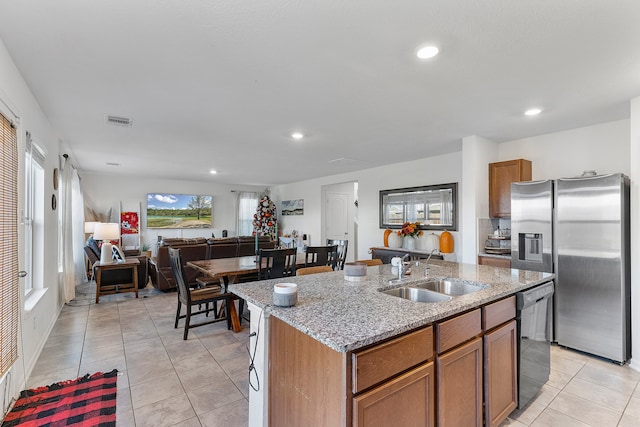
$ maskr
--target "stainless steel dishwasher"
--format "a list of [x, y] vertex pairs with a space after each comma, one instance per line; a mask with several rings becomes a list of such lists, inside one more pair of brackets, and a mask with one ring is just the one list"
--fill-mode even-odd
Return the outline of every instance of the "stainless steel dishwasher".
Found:
[[550, 348], [552, 324], [552, 298], [554, 291], [554, 282], [548, 282], [541, 285], [516, 294], [516, 313], [518, 337], [518, 408], [522, 408], [533, 398], [543, 385], [548, 381], [550, 372]]

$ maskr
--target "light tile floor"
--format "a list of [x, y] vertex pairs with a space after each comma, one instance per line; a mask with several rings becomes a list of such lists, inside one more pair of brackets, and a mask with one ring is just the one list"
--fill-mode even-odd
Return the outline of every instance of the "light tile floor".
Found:
[[136, 300], [133, 293], [102, 296], [99, 304], [95, 304], [95, 284], [78, 286], [79, 293], [73, 304], [64, 306], [27, 383], [28, 388], [45, 385], [95, 372], [118, 369], [117, 426], [185, 426], [246, 427], [248, 423], [248, 369], [249, 359], [246, 347], [248, 340], [248, 322], [242, 322], [243, 330], [239, 333], [228, 332], [225, 321], [189, 330], [188, 341], [182, 340], [183, 328], [173, 329], [178, 295], [174, 293], [163, 294], [150, 287], [140, 291], [140, 298]]
[[[175, 293], [162, 294], [151, 288], [143, 289], [137, 301], [131, 293], [102, 297], [99, 305], [93, 304], [95, 285], [78, 286], [79, 293], [75, 305], [65, 305], [27, 384], [31, 388], [99, 371], [119, 370], [117, 413], [118, 426], [248, 426], [248, 354], [246, 348], [249, 332], [245, 321], [243, 331], [237, 334], [227, 330], [225, 321], [190, 330], [188, 341], [182, 341], [182, 329], [173, 327], [177, 298]], [[524, 409], [515, 411], [501, 426], [581, 426], [614, 427], [640, 426], [640, 374], [626, 366], [620, 366], [583, 354], [553, 346], [551, 356], [551, 378], [532, 402]]]
[[551, 372], [549, 380], [531, 403], [524, 408], [513, 412], [501, 426], [569, 427], [576, 426], [613, 427], [618, 426], [623, 427], [640, 426], [640, 373], [627, 366], [622, 366], [577, 352], [556, 346], [551, 346]]

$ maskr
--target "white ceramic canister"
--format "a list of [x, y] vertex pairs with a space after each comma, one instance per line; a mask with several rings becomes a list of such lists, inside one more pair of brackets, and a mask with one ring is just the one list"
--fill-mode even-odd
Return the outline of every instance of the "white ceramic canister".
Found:
[[294, 306], [297, 302], [297, 284], [293, 283], [279, 283], [274, 285], [273, 300], [273, 305], [281, 307], [289, 307]]

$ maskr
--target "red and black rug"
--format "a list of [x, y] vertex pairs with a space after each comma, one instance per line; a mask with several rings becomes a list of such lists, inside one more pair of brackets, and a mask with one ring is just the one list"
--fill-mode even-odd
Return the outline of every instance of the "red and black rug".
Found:
[[2, 427], [23, 426], [42, 426], [57, 427], [61, 426], [106, 427], [116, 426], [116, 415], [117, 369], [107, 373], [88, 374], [80, 378], [53, 384], [48, 386], [22, 391], [12, 410], [5, 418]]

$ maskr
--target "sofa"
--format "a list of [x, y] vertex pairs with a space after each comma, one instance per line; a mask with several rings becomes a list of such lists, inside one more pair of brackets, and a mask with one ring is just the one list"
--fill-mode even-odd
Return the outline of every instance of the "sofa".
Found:
[[[148, 278], [148, 259], [146, 255], [140, 255], [140, 251], [124, 251], [126, 259], [132, 258], [136, 258], [140, 261], [137, 267], [138, 283], [139, 289], [143, 289], [146, 286]], [[105, 285], [111, 285], [132, 282], [130, 271], [126, 270], [104, 270], [102, 274], [102, 283]], [[95, 268], [93, 268], [94, 264], [100, 260], [100, 250], [95, 242], [88, 241], [84, 248], [85, 254], [92, 269], [90, 270], [95, 278]]]
[[[241, 237], [221, 238], [165, 238], [158, 248], [157, 256], [149, 264], [149, 273], [153, 286], [160, 291], [169, 291], [176, 288], [175, 280], [171, 268], [169, 258], [168, 247], [181, 249], [181, 255], [187, 283], [191, 284], [195, 283], [197, 278], [205, 274], [186, 265], [190, 261], [209, 259], [215, 259], [254, 255], [256, 242], [254, 236], [239, 236]], [[276, 241], [271, 241], [268, 236], [259, 236], [258, 241], [258, 249], [273, 249]]]

